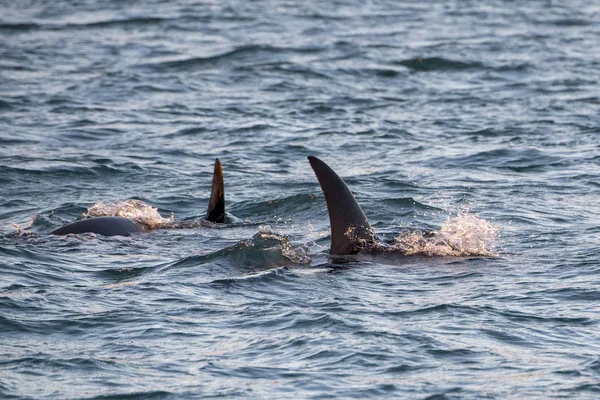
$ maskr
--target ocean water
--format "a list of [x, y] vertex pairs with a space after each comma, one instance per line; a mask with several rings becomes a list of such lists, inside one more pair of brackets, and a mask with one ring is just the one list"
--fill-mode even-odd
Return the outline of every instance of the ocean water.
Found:
[[[600, 398], [600, 5], [593, 1], [367, 1], [329, 2], [305, 1], [29, 1], [0, 1], [0, 399], [365, 398], [455, 399]], [[368, 253], [343, 261], [328, 259], [329, 223], [323, 196], [306, 157], [319, 156], [345, 178], [381, 239], [402, 246], [404, 253]], [[133, 216], [162, 229], [128, 237], [81, 235], [54, 238], [46, 233], [83, 215], [120, 214]], [[212, 165], [216, 156], [223, 162], [228, 223], [221, 226], [203, 222], [210, 193]], [[438, 231], [437, 243], [422, 232]]]

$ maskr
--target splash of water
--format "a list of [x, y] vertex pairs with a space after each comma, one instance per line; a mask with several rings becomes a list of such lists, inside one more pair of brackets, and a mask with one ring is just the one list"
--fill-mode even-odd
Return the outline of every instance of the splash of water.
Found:
[[104, 203], [100, 200], [90, 207], [83, 214], [84, 217], [115, 216], [130, 218], [146, 226], [150, 229], [164, 228], [173, 223], [174, 217], [172, 214], [170, 218], [163, 218], [160, 214], [157, 209], [139, 200], [129, 199], [123, 201], [119, 201], [115, 203]]
[[272, 251], [280, 252], [284, 258], [296, 264], [309, 264], [311, 259], [307, 252], [306, 248], [302, 246], [295, 246], [285, 237], [275, 232], [269, 225], [265, 226], [259, 226], [259, 230], [253, 237], [254, 244], [256, 247]]
[[415, 231], [411, 232], [407, 230], [400, 233], [392, 245], [385, 248], [386, 251], [395, 252], [401, 252], [407, 255], [446, 256], [455, 256], [459, 257], [472, 256], [485, 256], [489, 257], [498, 256], [496, 249], [498, 237], [498, 228], [491, 222], [471, 213], [467, 209], [460, 212], [454, 217], [449, 217], [440, 230], [429, 232]]
[[311, 259], [304, 246], [294, 246], [287, 238], [276, 232], [269, 226], [260, 226], [258, 232], [253, 235], [252, 239], [240, 241], [235, 245], [227, 249], [226, 254], [240, 264], [256, 264], [270, 267], [290, 264], [309, 264]]
[[29, 229], [31, 227], [32, 223], [31, 222], [29, 226], [30, 227], [26, 228], [21, 227], [18, 223], [13, 223], [12, 227], [16, 234], [20, 236], [34, 236], [35, 234], [34, 232]]
[[[84, 218], [90, 217], [107, 216], [118, 216], [133, 219], [139, 223], [145, 225], [149, 230], [158, 229], [187, 229], [199, 227], [222, 228], [224, 224], [215, 223], [202, 219], [183, 221], [175, 221], [173, 213], [168, 219], [161, 216], [157, 209], [147, 204], [140, 200], [129, 199], [112, 203], [106, 203], [99, 201], [90, 207], [83, 214]], [[232, 218], [229, 214], [227, 218]]]

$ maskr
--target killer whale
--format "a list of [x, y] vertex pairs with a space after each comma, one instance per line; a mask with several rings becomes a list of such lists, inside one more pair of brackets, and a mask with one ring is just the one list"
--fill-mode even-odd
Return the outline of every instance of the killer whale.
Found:
[[[435, 256], [433, 255], [462, 257], [469, 256], [478, 256], [493, 257], [497, 256], [495, 248], [497, 229], [493, 224], [472, 215], [462, 214], [447, 222], [448, 230], [420, 230], [396, 237], [393, 242], [382, 241], [376, 237], [363, 211], [357, 202], [354, 196], [345, 183], [326, 163], [313, 156], [309, 156], [308, 160], [318, 180], [325, 197], [331, 228], [331, 241], [330, 254], [334, 259], [339, 257], [343, 260], [347, 256], [358, 254], [372, 256], [391, 256], [394, 264], [397, 256], [416, 255]], [[458, 224], [463, 224], [458, 230]]]
[[[74, 222], [53, 230], [48, 234], [55, 235], [65, 235], [70, 234], [93, 233], [105, 236], [126, 236], [135, 233], [144, 232], [148, 230], [145, 226], [130, 218], [110, 216], [85, 219]], [[215, 160], [211, 193], [205, 220], [222, 224], [225, 220], [225, 199], [223, 177], [222, 166], [218, 158]]]
[[375, 234], [362, 210], [354, 196], [341, 177], [323, 161], [313, 156], [309, 156], [308, 160], [318, 180], [325, 197], [331, 228], [331, 240], [330, 255], [349, 255], [358, 253], [365, 246], [376, 242]]

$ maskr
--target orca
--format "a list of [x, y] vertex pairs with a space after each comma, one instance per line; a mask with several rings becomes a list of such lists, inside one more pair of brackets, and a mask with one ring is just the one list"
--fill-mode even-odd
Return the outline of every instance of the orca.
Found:
[[465, 219], [471, 234], [465, 235], [452, 227], [445, 232], [443, 228], [439, 230], [418, 230], [404, 238], [399, 236], [392, 242], [381, 241], [377, 238], [366, 217], [354, 196], [345, 183], [326, 163], [313, 156], [309, 156], [308, 160], [318, 180], [324, 195], [329, 215], [331, 230], [331, 239], [330, 256], [335, 261], [352, 260], [356, 254], [381, 257], [391, 257], [390, 262], [396, 264], [396, 257], [409, 255], [444, 256], [454, 256], [458, 257], [475, 256], [496, 257], [495, 247], [497, 230], [494, 225], [482, 219], [471, 216]]
[[325, 197], [331, 228], [331, 241], [330, 254], [335, 256], [350, 255], [358, 253], [366, 246], [376, 242], [375, 234], [361, 208], [350, 190], [342, 179], [326, 163], [314, 156], [309, 156], [308, 160], [318, 180]]
[[[55, 235], [65, 235], [70, 234], [93, 233], [105, 236], [126, 236], [135, 233], [145, 232], [149, 229], [133, 219], [123, 217], [109, 216], [84, 219], [74, 222], [53, 230], [48, 234]], [[223, 178], [222, 165], [217, 157], [214, 166], [212, 188], [206, 216], [206, 220], [216, 223], [224, 223], [225, 219], [225, 199]]]

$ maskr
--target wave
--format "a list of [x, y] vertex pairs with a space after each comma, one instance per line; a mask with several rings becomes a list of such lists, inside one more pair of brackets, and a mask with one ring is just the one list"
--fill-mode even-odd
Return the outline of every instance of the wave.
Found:
[[417, 57], [396, 62], [395, 64], [404, 66], [412, 70], [426, 72], [431, 71], [452, 70], [456, 70], [479, 69], [484, 67], [484, 64], [479, 62], [471, 62], [457, 61], [441, 57]]
[[[14, 108], [14, 104], [5, 100], [0, 99], [0, 111], [10, 110]], [[13, 140], [20, 140], [18, 139], [12, 139], [4, 138], [0, 138], [0, 143], [5, 142], [7, 143], [5, 144], [11, 144], [10, 141]]]
[[[478, 70], [489, 70], [502, 72], [515, 71], [523, 71], [529, 68], [529, 64], [524, 63], [510, 64], [501, 64], [497, 65], [491, 64], [487, 64], [477, 61], [460, 61], [442, 57], [418, 57], [394, 62], [393, 65], [403, 66], [413, 71], [420, 72], [445, 71], [463, 71], [475, 69]], [[383, 76], [395, 77], [399, 71], [385, 69], [379, 73]]]
[[211, 280], [211, 282], [228, 282], [259, 277], [263, 276], [263, 272], [254, 272], [258, 267], [261, 271], [267, 269], [273, 274], [280, 274], [272, 268], [291, 265], [307, 265], [312, 262], [305, 246], [292, 244], [288, 238], [275, 232], [268, 226], [260, 226], [257, 232], [249, 239], [242, 240], [231, 246], [206, 254], [189, 256], [178, 260], [166, 266], [162, 271], [186, 268], [194, 268], [210, 264], [217, 267], [220, 275], [223, 268], [231, 275], [230, 271], [239, 271], [246, 267], [252, 268], [253, 272], [249, 275], [244, 274]]
[[231, 285], [247, 281], [259, 281], [267, 283], [273, 281], [281, 282], [281, 277], [287, 274], [289, 270], [286, 266], [282, 266], [260, 271], [255, 273], [248, 274], [226, 278], [222, 278], [216, 279], [210, 282], [211, 284], [226, 285]]
[[308, 212], [311, 208], [314, 201], [318, 197], [313, 194], [295, 194], [286, 197], [264, 201], [252, 202], [248, 202], [236, 205], [235, 210], [239, 215], [255, 215], [260, 216], [273, 215], [276, 219], [282, 216], [289, 216], [300, 213]]
[[71, 23], [60, 26], [61, 28], [78, 27], [114, 27], [116, 26], [121, 27], [150, 25], [159, 24], [164, 22], [168, 22], [172, 20], [171, 18], [155, 17], [134, 17], [132, 18], [118, 19], [104, 20], [91, 22], [77, 23]]
[[[8, 177], [17, 181], [23, 180], [25, 176], [36, 177], [42, 176], [46, 177], [51, 176], [51, 178], [70, 178], [94, 177], [125, 174], [127, 173], [124, 169], [118, 168], [121, 166], [97, 165], [90, 166], [80, 165], [76, 162], [62, 161], [53, 162], [49, 160], [44, 162], [45, 165], [34, 163], [28, 167], [0, 166], [0, 176]], [[127, 167], [133, 166], [135, 164], [128, 164]], [[54, 165], [46, 165], [48, 164], [56, 164]]]
[[[429, 205], [422, 203], [411, 197], [405, 198], [396, 198], [384, 199], [379, 202], [388, 205], [397, 209], [408, 209], [412, 211], [442, 211], [442, 209]], [[412, 187], [408, 185], [404, 185], [407, 187]], [[401, 184], [397, 185], [400, 186]]]
[[35, 23], [0, 23], [0, 31], [4, 31], [8, 33], [14, 32], [19, 33], [39, 29], [43, 26]]
[[[147, 267], [131, 267], [111, 268], [96, 272], [94, 274], [102, 278], [107, 278], [118, 281], [119, 285], [123, 285], [123, 281], [129, 280], [133, 278], [137, 278], [156, 270], [159, 266], [151, 266]], [[103, 288], [107, 288], [111, 287], [111, 284], [103, 286]]]
[[250, 240], [243, 240], [232, 246], [218, 252], [219, 257], [225, 257], [236, 265], [255, 266], [270, 268], [277, 266], [292, 264], [297, 264], [301, 265], [310, 263], [311, 259], [304, 246], [295, 246], [285, 237], [275, 232], [268, 226], [261, 226], [256, 234]]
[[60, 24], [56, 23], [0, 23], [0, 31], [3, 31], [7, 33], [17, 33], [26, 32], [34, 30], [48, 30], [57, 31], [76, 28], [99, 28], [122, 27], [139, 26], [159, 24], [173, 20], [171, 18], [153, 17], [134, 17], [132, 18], [102, 20], [89, 22], [67, 23]]
[[[180, 398], [183, 394], [180, 392], [173, 392], [162, 390], [150, 390], [148, 391], [128, 391], [119, 393], [118, 391], [114, 391], [114, 393], [109, 395], [100, 395], [94, 396], [89, 398], [89, 400], [139, 400], [146, 399], [153, 400], [151, 399], [161, 400], [173, 398], [173, 399]], [[195, 391], [193, 395], [198, 395]], [[190, 392], [190, 396], [194, 397], [193, 396]]]
[[171, 70], [180, 71], [184, 71], [209, 67], [214, 67], [226, 65], [230, 66], [232, 62], [254, 60], [260, 60], [261, 65], [265, 63], [268, 57], [287, 52], [296, 53], [309, 53], [321, 51], [320, 48], [307, 47], [305, 48], [284, 48], [265, 45], [246, 45], [218, 54], [211, 56], [186, 58], [178, 60], [145, 64], [141, 64], [140, 67], [147, 67], [159, 71]]
[[[0, 315], [0, 332], [8, 333], [15, 332], [26, 332], [30, 330], [27, 327], [27, 326], [15, 320], [7, 318]], [[0, 297], [4, 295], [0, 293]]]
[[464, 167], [469, 168], [484, 166], [503, 169], [508, 169], [517, 172], [531, 172], [545, 170], [550, 167], [568, 166], [571, 162], [536, 149], [507, 149], [501, 148], [472, 154], [462, 155], [458, 157], [438, 157], [428, 160], [429, 163], [448, 168]]

